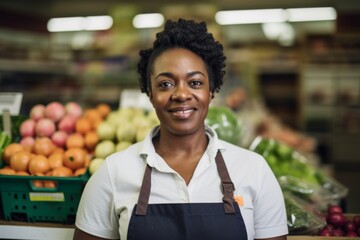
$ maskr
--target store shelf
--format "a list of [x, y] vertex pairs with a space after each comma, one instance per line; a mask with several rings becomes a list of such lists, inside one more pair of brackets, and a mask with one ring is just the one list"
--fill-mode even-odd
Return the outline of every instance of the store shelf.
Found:
[[35, 60], [25, 60], [5, 59], [0, 59], [0, 71], [4, 72], [17, 72], [34, 73], [57, 74], [74, 74], [74, 66], [72, 62], [60, 62], [47, 60], [41, 61]]
[[360, 140], [360, 44], [359, 35], [348, 35], [334, 34], [336, 35], [310, 36], [307, 40], [304, 51], [304, 63], [302, 71], [301, 88], [301, 114], [302, 130], [312, 136], [316, 137], [319, 143], [326, 151], [326, 161], [335, 164], [347, 164], [360, 163], [357, 158], [358, 144]]

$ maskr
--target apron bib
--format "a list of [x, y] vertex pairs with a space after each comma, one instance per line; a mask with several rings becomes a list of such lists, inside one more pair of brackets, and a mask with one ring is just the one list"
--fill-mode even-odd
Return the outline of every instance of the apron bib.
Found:
[[219, 150], [215, 158], [221, 182], [221, 186], [223, 194], [223, 202], [219, 203], [185, 203], [177, 204], [173, 203], [167, 204], [148, 204], [151, 187], [151, 167], [147, 165], [144, 176], [138, 202], [135, 206], [130, 221], [128, 231], [128, 240], [142, 240], [146, 239], [167, 240], [228, 240], [232, 239], [247, 240], [247, 234], [245, 226], [238, 204], [234, 201], [233, 196], [234, 186], [229, 175], [220, 151]]

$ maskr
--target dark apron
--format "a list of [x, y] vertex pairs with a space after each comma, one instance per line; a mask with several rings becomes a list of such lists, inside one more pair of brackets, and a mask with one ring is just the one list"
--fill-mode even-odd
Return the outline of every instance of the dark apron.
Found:
[[247, 240], [247, 234], [245, 225], [238, 205], [233, 199], [234, 186], [229, 175], [220, 151], [219, 150], [215, 158], [221, 182], [221, 186], [223, 194], [223, 202], [219, 203], [199, 203], [165, 204], [148, 204], [151, 186], [151, 168], [148, 164], [145, 172], [138, 202], [135, 206], [130, 221], [128, 231], [128, 240], [142, 240], [146, 239], [163, 240], [226, 240], [230, 239]]

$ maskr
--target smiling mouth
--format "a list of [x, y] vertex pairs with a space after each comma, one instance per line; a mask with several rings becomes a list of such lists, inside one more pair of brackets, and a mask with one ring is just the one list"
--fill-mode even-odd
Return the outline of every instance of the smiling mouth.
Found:
[[185, 110], [170, 110], [169, 113], [171, 113], [175, 118], [180, 119], [186, 119], [190, 117], [195, 110], [196, 109], [189, 109]]

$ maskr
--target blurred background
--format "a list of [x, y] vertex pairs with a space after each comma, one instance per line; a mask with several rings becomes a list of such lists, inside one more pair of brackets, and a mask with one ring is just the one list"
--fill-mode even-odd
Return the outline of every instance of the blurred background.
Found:
[[[225, 82], [221, 93], [214, 99], [214, 104], [228, 106], [238, 113], [245, 126], [256, 130], [244, 136], [243, 145], [249, 145], [257, 133], [277, 138], [316, 156], [322, 167], [348, 188], [349, 192], [343, 206], [349, 212], [360, 213], [360, 159], [358, 150], [360, 146], [360, 30], [360, 0], [313, 0], [271, 1], [259, 0], [245, 1], [239, 0], [183, 1], [141, 0], [124, 1], [112, 0], [13, 0], [0, 2], [0, 92], [23, 92], [21, 112], [26, 115], [34, 104], [46, 104], [52, 101], [68, 102], [75, 101], [88, 108], [101, 102], [108, 104], [115, 110], [121, 103], [121, 95], [124, 90], [138, 89], [138, 78], [136, 70], [139, 49], [150, 47], [155, 35], [163, 26], [164, 19], [190, 18], [207, 22], [209, 29], [224, 46], [227, 58]], [[246, 12], [235, 12], [229, 17], [223, 15], [231, 10], [262, 10], [277, 10], [277, 19], [271, 21], [272, 13], [254, 12], [249, 14], [262, 19], [239, 20], [237, 16], [247, 16]], [[302, 8], [315, 8], [312, 13], [295, 12]], [[93, 16], [103, 16], [104, 25], [97, 22]], [[82, 17], [57, 23], [67, 17]], [[141, 21], [141, 17], [150, 16], [150, 20]], [[304, 140], [300, 146], [299, 139]]]

